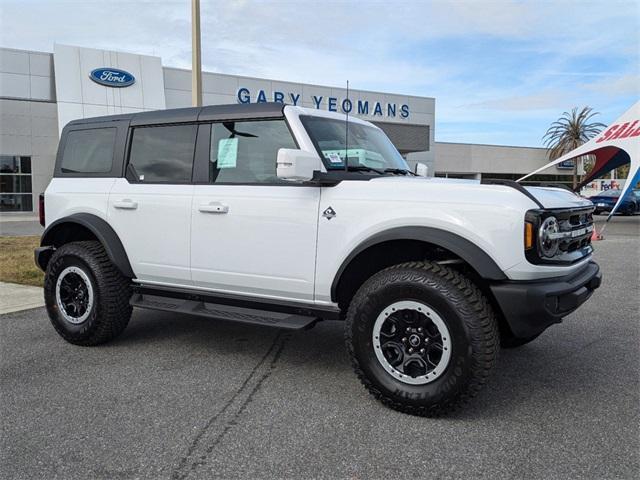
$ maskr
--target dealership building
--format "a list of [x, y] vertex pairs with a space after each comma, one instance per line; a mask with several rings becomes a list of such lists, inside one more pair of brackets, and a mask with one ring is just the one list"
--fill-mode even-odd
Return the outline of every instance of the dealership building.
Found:
[[[66, 123], [79, 118], [191, 106], [191, 71], [163, 66], [159, 57], [55, 44], [53, 53], [0, 48], [0, 213], [31, 212], [37, 207], [37, 197], [46, 187], [52, 177], [59, 134]], [[420, 162], [426, 164], [430, 175], [469, 179], [494, 178], [515, 179], [538, 168], [547, 162], [545, 149], [434, 142], [435, 98], [355, 90], [334, 87], [203, 72], [203, 104], [208, 105], [276, 101], [299, 106], [342, 112], [370, 121], [382, 128], [411, 165]], [[570, 182], [571, 170], [554, 168], [533, 180], [545, 182]]]

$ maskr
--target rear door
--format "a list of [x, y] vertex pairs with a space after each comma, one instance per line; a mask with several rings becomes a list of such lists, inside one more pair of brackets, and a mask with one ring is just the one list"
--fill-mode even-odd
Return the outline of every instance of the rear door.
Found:
[[192, 278], [196, 286], [217, 291], [264, 297], [306, 301], [313, 301], [318, 211], [320, 195], [320, 187], [279, 180], [276, 175], [277, 152], [281, 148], [298, 148], [285, 120], [277, 119], [213, 123], [200, 125], [192, 221], [191, 256]]
[[190, 266], [190, 235], [191, 205], [193, 192], [192, 173], [197, 126], [193, 124], [136, 126], [129, 133], [128, 161], [125, 178], [116, 179], [109, 197], [109, 222], [122, 241], [137, 279], [146, 283], [177, 285], [191, 285]]

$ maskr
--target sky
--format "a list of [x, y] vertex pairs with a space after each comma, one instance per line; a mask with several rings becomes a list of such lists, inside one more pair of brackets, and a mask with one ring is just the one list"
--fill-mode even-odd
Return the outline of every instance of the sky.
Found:
[[[640, 0], [574, 1], [450, 1], [302, 1], [201, 0], [203, 70], [208, 71], [343, 87], [348, 79], [352, 88], [431, 97], [436, 98], [436, 141], [526, 146], [541, 146], [545, 129], [565, 111], [575, 107], [589, 106], [601, 114], [595, 119], [608, 125], [640, 98]], [[164, 66], [191, 68], [190, 0], [123, 1], [119, 0], [0, 0], [0, 46], [52, 52], [54, 43], [58, 43], [160, 56]]]

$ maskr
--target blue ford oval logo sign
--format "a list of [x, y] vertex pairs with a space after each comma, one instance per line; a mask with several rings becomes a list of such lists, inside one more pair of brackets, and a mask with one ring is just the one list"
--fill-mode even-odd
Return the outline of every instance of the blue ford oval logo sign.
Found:
[[135, 81], [135, 77], [126, 71], [115, 68], [97, 68], [90, 72], [90, 78], [95, 82], [102, 85], [112, 87], [126, 87], [132, 85]]

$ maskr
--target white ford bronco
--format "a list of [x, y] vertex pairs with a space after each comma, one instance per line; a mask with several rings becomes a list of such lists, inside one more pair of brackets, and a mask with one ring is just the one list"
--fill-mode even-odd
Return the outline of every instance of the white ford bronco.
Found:
[[128, 326], [133, 306], [289, 329], [309, 328], [321, 320], [344, 320], [347, 348], [357, 374], [366, 388], [387, 406], [415, 415], [438, 415], [454, 410], [480, 391], [495, 363], [500, 348], [526, 344], [587, 300], [602, 281], [598, 265], [591, 260], [592, 202], [560, 188], [524, 188], [514, 182], [447, 181], [415, 175], [381, 129], [367, 122], [338, 114], [274, 103], [211, 106], [129, 114], [72, 121], [62, 131], [53, 179], [41, 198], [41, 220], [46, 228], [34, 258], [46, 273], [44, 295], [51, 322], [62, 338], [76, 345], [96, 345], [115, 338]]

